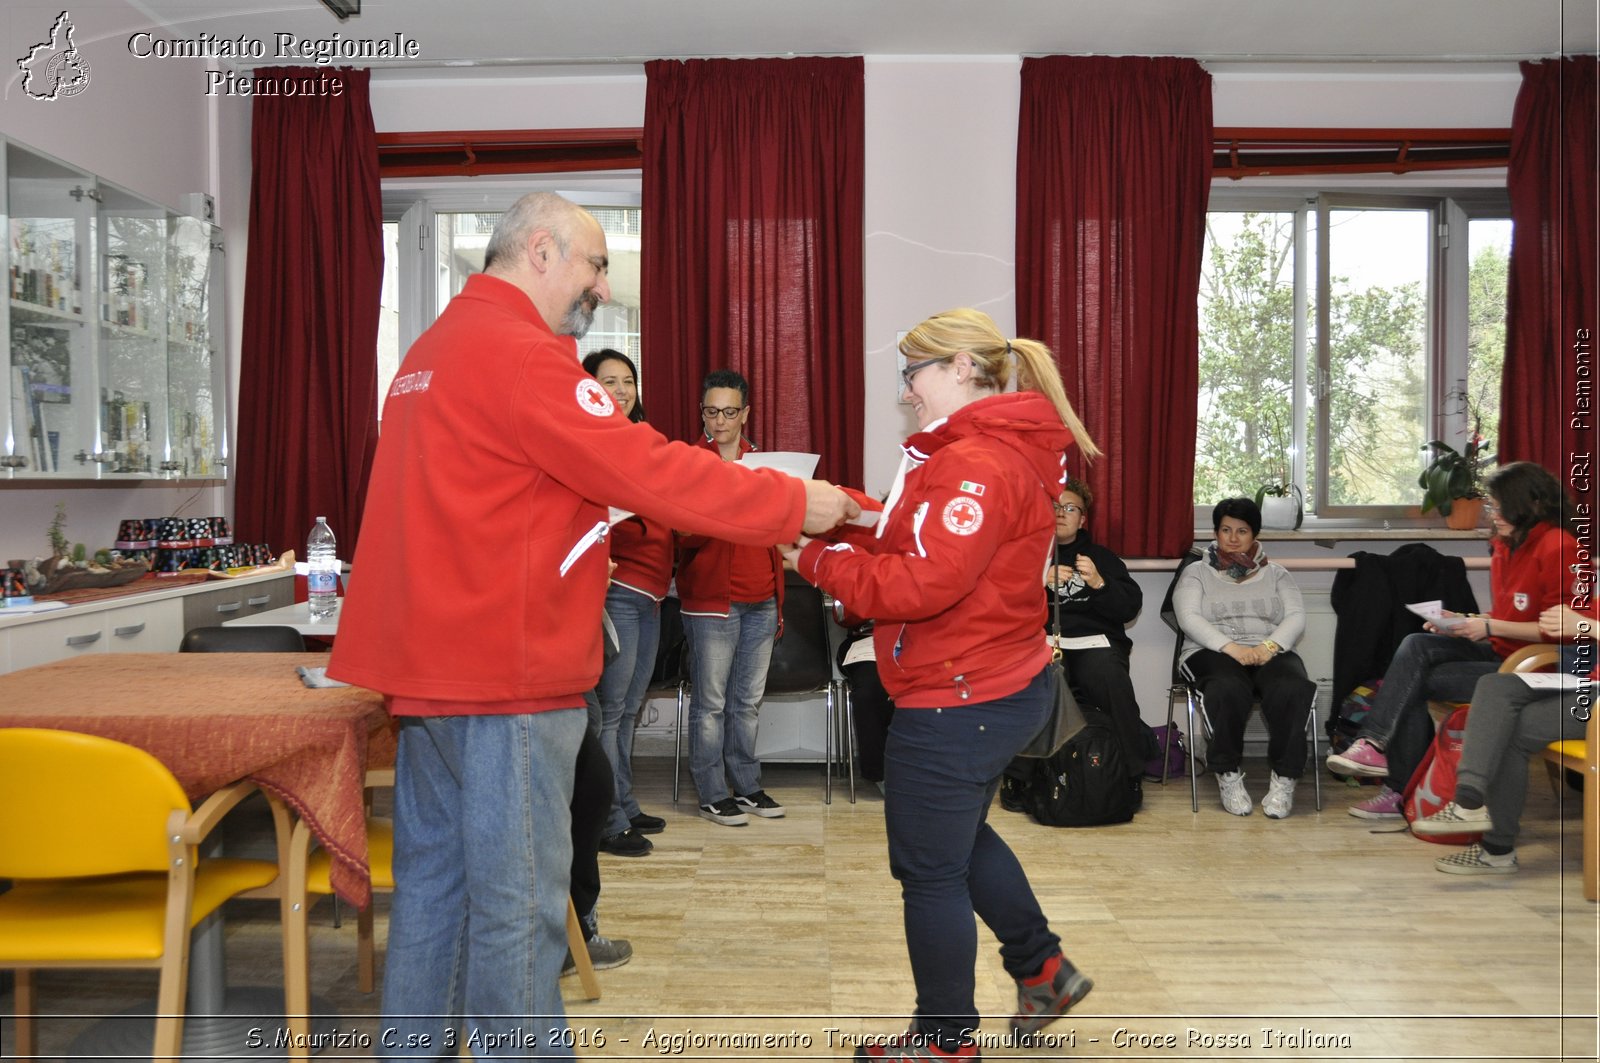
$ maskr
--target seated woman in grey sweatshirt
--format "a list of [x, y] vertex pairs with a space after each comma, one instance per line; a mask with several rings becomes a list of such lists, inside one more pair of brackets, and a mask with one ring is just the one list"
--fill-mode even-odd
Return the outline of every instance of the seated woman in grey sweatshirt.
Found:
[[1295, 787], [1306, 763], [1305, 719], [1317, 690], [1293, 648], [1305, 629], [1302, 595], [1287, 570], [1269, 561], [1256, 538], [1262, 522], [1258, 506], [1242, 496], [1218, 502], [1212, 515], [1216, 538], [1200, 560], [1183, 569], [1173, 593], [1173, 608], [1184, 636], [1180, 668], [1198, 689], [1211, 727], [1207, 762], [1217, 776], [1223, 809], [1238, 816], [1250, 815], [1253, 806], [1240, 769], [1245, 727], [1254, 701], [1259, 701], [1269, 735], [1270, 781], [1261, 805], [1268, 818], [1281, 819], [1291, 814]]

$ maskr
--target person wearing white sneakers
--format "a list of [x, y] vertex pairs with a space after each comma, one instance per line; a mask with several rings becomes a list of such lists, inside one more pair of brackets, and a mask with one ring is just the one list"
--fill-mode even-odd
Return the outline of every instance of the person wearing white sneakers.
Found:
[[1261, 806], [1266, 817], [1282, 820], [1291, 814], [1295, 788], [1307, 762], [1305, 719], [1317, 691], [1293, 647], [1304, 632], [1305, 617], [1301, 593], [1286, 569], [1269, 561], [1256, 537], [1261, 527], [1260, 509], [1250, 498], [1227, 498], [1215, 505], [1212, 516], [1216, 538], [1200, 561], [1185, 567], [1173, 592], [1173, 608], [1185, 641], [1180, 652], [1180, 669], [1198, 688], [1211, 730], [1207, 762], [1216, 773], [1223, 809], [1236, 816], [1249, 816], [1254, 808], [1241, 771], [1244, 731], [1254, 701], [1259, 699], [1269, 735], [1270, 781]]
[[[1596, 693], [1593, 686], [1559, 693], [1531, 687], [1521, 675], [1494, 673], [1479, 680], [1474, 691], [1458, 771], [1455, 798], [1435, 814], [1412, 822], [1412, 831], [1417, 835], [1481, 834], [1481, 840], [1434, 862], [1438, 871], [1460, 875], [1509, 874], [1519, 870], [1514, 845], [1527, 792], [1529, 758], [1552, 741], [1583, 738]], [[1541, 612], [1538, 623], [1541, 635], [1560, 642], [1589, 641], [1589, 660], [1593, 660], [1596, 619], [1559, 604]]]

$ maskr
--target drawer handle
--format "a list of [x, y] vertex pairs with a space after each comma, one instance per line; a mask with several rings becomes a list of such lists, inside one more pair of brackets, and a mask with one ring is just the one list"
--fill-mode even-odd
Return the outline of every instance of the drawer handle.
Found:
[[89, 634], [70, 636], [66, 638], [66, 646], [82, 646], [92, 644], [100, 639], [102, 632], [97, 632]]
[[241, 608], [241, 603], [235, 602], [220, 604], [216, 606], [216, 612], [221, 613], [229, 613], [237, 611]]
[[257, 607], [269, 604], [272, 600], [270, 595], [248, 598], [246, 604], [253, 607]]
[[146, 623], [141, 622], [137, 624], [123, 627], [115, 628], [113, 634], [119, 637], [129, 637], [137, 635], [145, 630]]

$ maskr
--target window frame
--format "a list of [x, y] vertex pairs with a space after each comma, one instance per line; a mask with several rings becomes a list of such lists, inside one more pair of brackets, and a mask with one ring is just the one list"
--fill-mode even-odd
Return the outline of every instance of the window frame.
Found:
[[[1467, 430], [1468, 414], [1447, 396], [1466, 385], [1467, 373], [1469, 252], [1467, 234], [1469, 222], [1479, 219], [1511, 220], [1509, 194], [1502, 186], [1422, 184], [1391, 176], [1389, 180], [1272, 182], [1270, 187], [1213, 186], [1207, 213], [1294, 212], [1295, 292], [1293, 414], [1295, 421], [1295, 451], [1290, 461], [1291, 479], [1303, 488], [1307, 481], [1308, 445], [1313, 443], [1318, 466], [1315, 492], [1308, 497], [1302, 533], [1324, 528], [1437, 528], [1437, 522], [1420, 514], [1420, 488], [1417, 503], [1404, 506], [1330, 506], [1327, 502], [1328, 410], [1322, 385], [1316, 389], [1315, 409], [1310, 409], [1308, 378], [1326, 382], [1331, 348], [1328, 327], [1330, 277], [1326, 234], [1328, 211], [1339, 209], [1392, 208], [1433, 210], [1426, 305], [1426, 363], [1424, 438], [1455, 438]], [[1217, 500], [1194, 498], [1194, 528], [1209, 535], [1211, 510]], [[1313, 295], [1316, 300], [1316, 341], [1311, 342], [1308, 311]], [[1314, 256], [1307, 253], [1313, 220], [1319, 237]], [[1423, 456], [1418, 452], [1418, 472], [1423, 466]]]

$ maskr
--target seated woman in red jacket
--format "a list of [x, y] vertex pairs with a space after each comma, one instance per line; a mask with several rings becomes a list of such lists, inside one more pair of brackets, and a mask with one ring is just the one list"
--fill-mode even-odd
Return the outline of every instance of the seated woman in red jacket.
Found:
[[1401, 819], [1401, 793], [1434, 738], [1434, 727], [1425, 706], [1430, 699], [1468, 702], [1478, 679], [1497, 670], [1502, 659], [1521, 646], [1541, 639], [1537, 621], [1542, 610], [1562, 602], [1572, 580], [1568, 565], [1578, 546], [1567, 526], [1572, 511], [1569, 498], [1555, 477], [1534, 463], [1518, 462], [1499, 468], [1488, 480], [1488, 510], [1493, 526], [1490, 577], [1493, 611], [1473, 618], [1448, 613], [1442, 622], [1425, 624], [1426, 631], [1407, 636], [1396, 652], [1358, 737], [1346, 751], [1328, 756], [1327, 767], [1342, 774], [1386, 778], [1380, 793], [1351, 807], [1350, 815], [1368, 819]]

